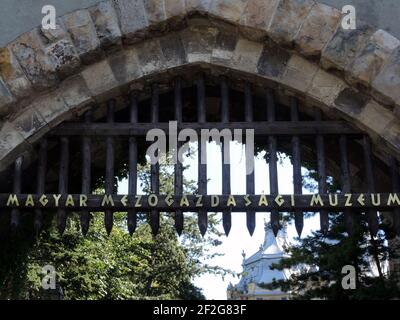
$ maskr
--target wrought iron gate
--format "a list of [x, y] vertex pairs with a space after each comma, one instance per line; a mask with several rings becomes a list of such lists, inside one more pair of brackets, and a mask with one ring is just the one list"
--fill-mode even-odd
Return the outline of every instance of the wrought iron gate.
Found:
[[[139, 103], [137, 94], [131, 93], [129, 107], [129, 122], [115, 122], [114, 116], [117, 102], [113, 99], [108, 102], [106, 122], [92, 122], [92, 113], [88, 110], [82, 122], [64, 123], [51, 131], [38, 145], [37, 177], [35, 194], [24, 192], [21, 184], [23, 177], [23, 155], [15, 160], [12, 189], [9, 193], [0, 194], [0, 208], [11, 210], [11, 226], [16, 229], [20, 222], [21, 210], [34, 212], [34, 223], [36, 231], [41, 230], [44, 210], [57, 211], [58, 226], [61, 233], [65, 230], [68, 211], [80, 212], [82, 232], [86, 234], [89, 228], [90, 212], [104, 210], [106, 231], [110, 233], [113, 226], [113, 213], [117, 211], [127, 212], [129, 233], [135, 232], [138, 212], [149, 212], [152, 231], [156, 235], [159, 229], [160, 212], [175, 212], [175, 225], [178, 233], [182, 233], [185, 212], [198, 212], [198, 223], [202, 235], [207, 231], [207, 212], [222, 212], [224, 229], [227, 235], [231, 227], [231, 213], [236, 212], [246, 212], [248, 229], [251, 235], [255, 228], [255, 212], [271, 212], [271, 221], [275, 234], [280, 229], [280, 212], [293, 212], [295, 216], [295, 225], [299, 235], [303, 228], [303, 213], [309, 211], [320, 212], [321, 231], [326, 232], [329, 227], [329, 213], [345, 212], [347, 232], [352, 232], [352, 215], [366, 211], [372, 233], [376, 234], [379, 228], [378, 211], [389, 211], [394, 213], [394, 226], [400, 235], [399, 196], [400, 189], [397, 159], [391, 157], [391, 164], [387, 169], [392, 180], [391, 193], [378, 191], [375, 186], [373, 157], [370, 139], [367, 135], [342, 121], [325, 121], [318, 107], [314, 109], [314, 119], [299, 119], [299, 102], [295, 97], [290, 98], [290, 111], [288, 119], [277, 119], [276, 114], [277, 109], [273, 90], [265, 87], [262, 99], [267, 117], [262, 121], [254, 119], [254, 108], [252, 86], [249, 82], [244, 85], [244, 121], [231, 121], [230, 87], [226, 78], [220, 78], [220, 116], [218, 122], [207, 122], [207, 89], [204, 77], [199, 77], [194, 84], [197, 107], [197, 121], [184, 122], [183, 110], [182, 82], [179, 78], [174, 81], [173, 102], [174, 117], [179, 129], [190, 128], [197, 130], [204, 129], [253, 129], [256, 136], [266, 141], [269, 158], [270, 195], [255, 195], [255, 171], [246, 176], [246, 195], [231, 195], [231, 173], [229, 164], [222, 163], [222, 195], [207, 195], [207, 164], [201, 163], [201, 154], [205, 152], [199, 143], [198, 192], [193, 195], [185, 195], [183, 191], [183, 166], [178, 162], [175, 166], [174, 195], [162, 195], [159, 191], [159, 164], [151, 165], [151, 184], [152, 194], [144, 196], [137, 195], [138, 138], [144, 136], [152, 128], [168, 129], [168, 123], [160, 121], [160, 93], [157, 85], [152, 86], [150, 120], [140, 123], [138, 115]], [[301, 148], [303, 138], [314, 139], [318, 177], [318, 195], [302, 195]], [[280, 195], [278, 188], [277, 153], [279, 141], [282, 137], [290, 139], [293, 170], [294, 195]], [[128, 172], [129, 190], [128, 195], [113, 195], [115, 160], [115, 138], [124, 137], [128, 142]], [[365, 172], [366, 188], [363, 193], [352, 194], [352, 186], [348, 155], [348, 143], [353, 140], [362, 141], [363, 165]], [[105, 143], [105, 195], [92, 194], [91, 168], [92, 164], [91, 149], [94, 138]], [[340, 171], [341, 193], [330, 194], [327, 189], [326, 142], [327, 137], [335, 139], [340, 160]], [[48, 147], [49, 141], [56, 142], [60, 145], [58, 184], [58, 193], [46, 194], [46, 180]], [[81, 190], [69, 190], [70, 138], [79, 138], [81, 146]], [[245, 158], [247, 163], [254, 162], [254, 156]]]

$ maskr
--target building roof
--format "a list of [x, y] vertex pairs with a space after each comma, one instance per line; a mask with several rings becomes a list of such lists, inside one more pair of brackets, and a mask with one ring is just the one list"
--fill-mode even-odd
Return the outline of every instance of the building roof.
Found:
[[[253, 283], [257, 285], [272, 283], [274, 279], [277, 280], [282, 280], [287, 279], [287, 271], [273, 270], [270, 268], [272, 264], [277, 263], [283, 258], [287, 256], [278, 242], [269, 224], [265, 224], [265, 235], [264, 242], [260, 247], [259, 251], [246, 259], [244, 255], [243, 266], [243, 271], [242, 276], [239, 282], [235, 287], [237, 290], [246, 292], [248, 288], [248, 284]], [[269, 294], [280, 294], [281, 290], [276, 290], [274, 291], [270, 291]], [[282, 241], [282, 234], [278, 235]]]

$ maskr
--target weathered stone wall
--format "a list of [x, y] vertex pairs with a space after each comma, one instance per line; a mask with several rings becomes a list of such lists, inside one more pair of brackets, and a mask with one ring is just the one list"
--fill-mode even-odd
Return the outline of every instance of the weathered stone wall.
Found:
[[400, 121], [398, 117], [400, 104], [400, 41], [388, 33], [364, 23], [355, 31], [343, 31], [340, 26], [341, 13], [337, 9], [309, 0], [153, 0], [117, 0], [101, 2], [91, 7], [68, 13], [59, 18], [57, 31], [47, 31], [35, 28], [23, 34], [0, 50], [0, 169], [11, 162], [19, 152], [31, 149], [31, 145], [50, 129], [96, 102], [100, 103], [111, 96], [118, 96], [123, 89], [137, 88], [149, 76], [165, 72], [172, 78], [177, 67], [196, 65], [225, 72], [234, 71], [250, 77], [256, 82], [267, 81], [285, 91], [322, 108], [326, 112], [346, 119], [370, 133], [380, 154], [393, 153], [400, 158]]
[[[40, 9], [45, 5], [49, 4], [54, 5], [57, 9], [57, 15], [61, 16], [67, 13], [94, 5], [103, 0], [33, 0], [0, 0], [0, 30], [3, 30], [0, 34], [0, 47], [13, 40], [21, 34], [37, 26], [40, 22], [43, 16]], [[400, 23], [397, 22], [400, 15], [400, 4], [398, 0], [383, 0], [379, 1], [375, 0], [316, 0], [322, 3], [332, 6], [339, 9], [348, 4], [354, 5], [357, 10], [357, 18], [386, 31], [392, 34], [400, 39]], [[169, 0], [173, 2], [177, 0]]]

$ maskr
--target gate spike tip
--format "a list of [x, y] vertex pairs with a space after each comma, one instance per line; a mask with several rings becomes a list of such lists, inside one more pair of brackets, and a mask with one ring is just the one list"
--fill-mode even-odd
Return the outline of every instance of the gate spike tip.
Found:
[[61, 236], [63, 235], [66, 229], [67, 219], [67, 215], [65, 209], [59, 209], [57, 219], [57, 228], [60, 235]]
[[11, 222], [10, 225], [11, 230], [13, 233], [17, 233], [16, 232], [18, 228], [18, 224], [14, 222]]
[[371, 226], [370, 228], [370, 232], [371, 236], [375, 237], [374, 238], [376, 237], [378, 233], [378, 228], [377, 230], [376, 226]]
[[223, 225], [224, 231], [226, 236], [228, 237], [231, 229], [231, 223], [230, 212], [224, 214], [226, 215], [223, 218]]
[[128, 227], [129, 235], [132, 237], [134, 233], [136, 230], [136, 226], [132, 223], [128, 223]]
[[158, 226], [153, 226], [152, 224], [151, 228], [153, 236], [157, 236], [159, 231], [159, 230]]
[[320, 232], [321, 232], [323, 236], [327, 236], [329, 229], [328, 225], [324, 224], [326, 223], [321, 223], [321, 225]]
[[64, 231], [65, 233], [65, 228], [66, 228], [65, 224], [59, 224], [58, 227], [58, 231], [61, 237], [62, 235], [63, 237]]
[[112, 231], [112, 226], [107, 226], [105, 227], [107, 235], [107, 236], [111, 236], [110, 235]]
[[304, 225], [303, 214], [302, 212], [295, 212], [295, 227], [299, 238], [301, 238], [301, 236], [303, 229]]
[[19, 222], [20, 218], [19, 217], [20, 213], [19, 209], [14, 208], [11, 213], [11, 217], [10, 226], [12, 232], [16, 232], [19, 226]]
[[224, 226], [224, 230], [226, 237], [228, 237], [230, 232], [230, 228], [231, 230], [230, 226]]
[[255, 230], [255, 226], [254, 224], [250, 225], [248, 224], [247, 226], [249, 233], [252, 238], [253, 235]]
[[351, 228], [352, 229], [347, 229], [348, 236], [351, 237], [353, 236], [353, 229]]
[[182, 212], [181, 211], [177, 211], [175, 214], [175, 224], [174, 222], [175, 229], [176, 231], [179, 236], [179, 238], [182, 234], [184, 226], [184, 217]]
[[113, 226], [108, 223], [105, 224], [105, 229], [108, 237], [109, 235], [110, 237], [110, 235], [112, 231]]
[[201, 234], [204, 239], [204, 237], [205, 236], [207, 229], [207, 227], [203, 225], [200, 225], [199, 228]]
[[303, 229], [303, 225], [296, 225], [296, 230], [299, 238], [301, 238], [301, 236]]
[[206, 211], [201, 210], [201, 211], [198, 212], [198, 225], [200, 232], [202, 236], [203, 238], [207, 230], [208, 226], [208, 215]]
[[14, 236], [16, 236], [18, 228], [18, 225], [14, 223], [11, 223], [10, 226], [11, 235]]
[[346, 212], [345, 217], [345, 227], [346, 231], [350, 237], [353, 236], [354, 232], [354, 226], [353, 219], [352, 215], [348, 212]]
[[256, 215], [255, 217], [256, 212], [252, 211], [248, 211], [246, 215], [246, 222], [247, 228], [249, 232], [250, 236], [253, 236], [255, 230], [256, 224]]
[[279, 223], [277, 224], [272, 224], [272, 229], [275, 237], [277, 237], [280, 230], [280, 226]]
[[86, 237], [88, 232], [89, 226], [89, 225], [85, 223], [81, 223], [81, 231], [84, 237]]
[[38, 239], [40, 235], [42, 227], [40, 222], [36, 221], [34, 223], [34, 230], [36, 239]]
[[369, 227], [371, 235], [374, 237], [376, 237], [378, 233], [379, 229], [379, 225], [378, 218], [375, 212], [374, 211], [372, 216], [370, 211], [369, 213], [368, 222], [368, 223], [370, 227]]
[[136, 230], [136, 214], [132, 214], [130, 213], [132, 212], [128, 213], [128, 231], [130, 236], [132, 237]]
[[113, 222], [114, 220], [113, 216], [113, 212], [108, 210], [106, 212], [105, 210], [104, 221], [104, 225], [108, 236], [110, 236], [111, 232], [113, 228]]
[[132, 237], [134, 232], [136, 231], [137, 225], [137, 218], [136, 211], [132, 210], [129, 210], [127, 216], [127, 223], [129, 235]]
[[175, 228], [175, 229], [179, 237], [181, 236], [183, 231], [183, 226], [181, 225], [177, 225], [176, 223]]

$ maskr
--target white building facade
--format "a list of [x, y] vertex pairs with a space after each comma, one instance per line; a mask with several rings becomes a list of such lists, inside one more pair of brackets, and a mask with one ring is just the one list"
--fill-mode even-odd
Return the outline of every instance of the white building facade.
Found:
[[227, 291], [227, 296], [228, 300], [290, 300], [290, 293], [281, 291], [280, 289], [270, 290], [260, 287], [260, 284], [268, 284], [273, 282], [273, 280], [286, 280], [290, 275], [289, 270], [271, 270], [271, 265], [279, 262], [282, 258], [287, 257], [283, 249], [286, 242], [286, 231], [280, 232], [276, 238], [269, 224], [265, 224], [265, 236], [264, 243], [256, 253], [246, 259], [243, 253], [243, 271], [240, 281], [235, 285], [229, 284]]

